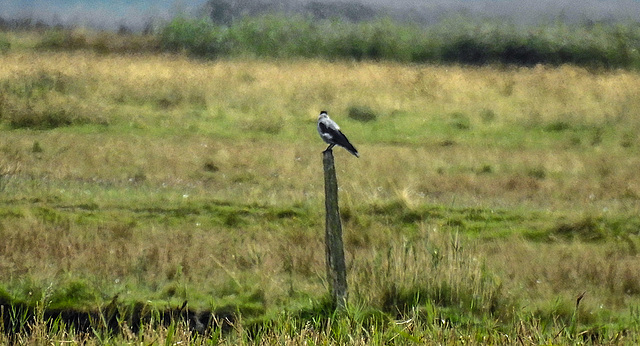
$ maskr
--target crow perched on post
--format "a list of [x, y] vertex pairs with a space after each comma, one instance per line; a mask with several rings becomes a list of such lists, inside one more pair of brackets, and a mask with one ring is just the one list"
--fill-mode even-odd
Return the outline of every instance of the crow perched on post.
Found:
[[329, 117], [326, 111], [321, 111], [321, 112], [318, 118], [318, 123], [317, 128], [320, 135], [323, 140], [330, 145], [324, 151], [332, 149], [336, 144], [344, 148], [355, 156], [359, 158], [359, 154], [355, 147], [351, 144], [345, 135], [340, 131], [340, 127], [332, 120]]

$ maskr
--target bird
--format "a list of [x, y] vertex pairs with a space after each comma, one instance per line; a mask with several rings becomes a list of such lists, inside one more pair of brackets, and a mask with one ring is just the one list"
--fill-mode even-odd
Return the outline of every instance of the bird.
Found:
[[321, 137], [325, 142], [329, 144], [325, 152], [332, 149], [336, 145], [340, 146], [344, 148], [348, 151], [355, 156], [359, 158], [359, 154], [356, 148], [352, 145], [344, 134], [340, 131], [340, 127], [333, 120], [329, 118], [327, 111], [321, 111], [318, 118], [317, 129]]

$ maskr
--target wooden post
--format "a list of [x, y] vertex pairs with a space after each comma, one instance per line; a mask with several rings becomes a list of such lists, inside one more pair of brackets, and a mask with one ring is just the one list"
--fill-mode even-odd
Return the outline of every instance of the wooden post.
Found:
[[345, 262], [341, 223], [338, 204], [338, 192], [337, 181], [332, 150], [327, 150], [323, 152], [323, 159], [325, 186], [325, 202], [326, 216], [325, 239], [327, 278], [330, 288], [331, 295], [334, 300], [337, 309], [344, 309], [347, 298], [346, 266]]

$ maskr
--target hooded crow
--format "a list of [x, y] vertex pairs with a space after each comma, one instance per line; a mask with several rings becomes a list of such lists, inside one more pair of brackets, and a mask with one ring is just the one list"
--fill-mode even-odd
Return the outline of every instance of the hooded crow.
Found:
[[340, 127], [332, 120], [329, 117], [326, 111], [321, 111], [318, 120], [317, 128], [320, 135], [323, 140], [329, 145], [325, 151], [332, 149], [336, 145], [340, 146], [344, 148], [352, 154], [357, 157], [359, 157], [359, 154], [355, 147], [351, 144], [345, 135], [340, 131]]

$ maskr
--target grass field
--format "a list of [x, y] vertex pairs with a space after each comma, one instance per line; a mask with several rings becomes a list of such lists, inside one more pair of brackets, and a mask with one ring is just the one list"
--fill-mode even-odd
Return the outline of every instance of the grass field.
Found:
[[[638, 256], [640, 221], [640, 142], [640, 73], [618, 70], [590, 71], [572, 66], [519, 68], [449, 66], [307, 60], [194, 60], [178, 55], [103, 55], [90, 52], [47, 52], [17, 49], [0, 56], [0, 302], [7, 302], [1, 314], [19, 322], [21, 317], [9, 305], [33, 307], [35, 315], [13, 339], [0, 333], [0, 342], [53, 343], [71, 340], [93, 343], [301, 343], [519, 343], [548, 344], [578, 342], [637, 343], [640, 335], [640, 263]], [[314, 129], [319, 110], [327, 110], [362, 154], [360, 160], [336, 149], [350, 294], [349, 307], [345, 313], [329, 313], [325, 309], [324, 222], [321, 152], [325, 147]], [[122, 333], [115, 335], [96, 327], [87, 335], [44, 320], [45, 310], [106, 311], [114, 301], [123, 311], [134, 306], [153, 311], [180, 307], [186, 299], [191, 311], [228, 312], [233, 316], [230, 331], [199, 334], [184, 324], [156, 325], [153, 316], [134, 334], [130, 321], [118, 320]], [[578, 310], [575, 299], [585, 291]]]

